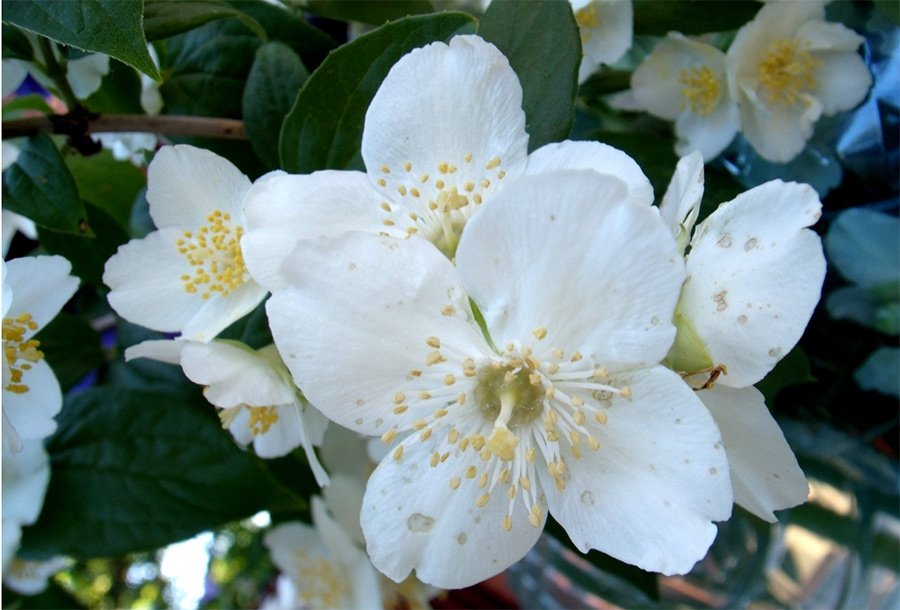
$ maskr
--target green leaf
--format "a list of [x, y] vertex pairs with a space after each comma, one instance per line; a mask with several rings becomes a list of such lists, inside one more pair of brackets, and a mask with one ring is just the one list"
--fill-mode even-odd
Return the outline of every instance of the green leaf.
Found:
[[678, 160], [674, 150], [674, 137], [650, 130], [634, 130], [625, 132], [602, 130], [591, 134], [593, 138], [622, 150], [628, 154], [636, 161], [652, 183], [657, 200], [660, 200], [668, 185]]
[[752, 19], [762, 6], [760, 2], [744, 0], [731, 0], [726, 5], [719, 5], [703, 0], [641, 0], [634, 3], [634, 35], [645, 35], [664, 36], [670, 31], [677, 31], [687, 35], [692, 35], [737, 29]]
[[214, 20], [231, 17], [236, 19], [262, 40], [267, 40], [267, 35], [262, 26], [253, 18], [221, 1], [213, 0], [190, 0], [186, 1], [170, 0], [145, 0], [143, 27], [148, 42], [182, 33]]
[[430, 1], [424, 0], [407, 0], [400, 2], [385, 0], [310, 0], [306, 5], [307, 10], [323, 17], [340, 21], [354, 21], [379, 26], [386, 22], [402, 18], [407, 16], [431, 13], [434, 9]]
[[3, 59], [21, 59], [26, 61], [30, 61], [34, 59], [34, 51], [31, 45], [21, 29], [4, 23], [2, 26], [2, 53]]
[[54, 114], [54, 111], [40, 95], [35, 93], [26, 95], [17, 96], [12, 98], [3, 104], [2, 111], [3, 119], [7, 120], [34, 116], [35, 111], [41, 114]]
[[40, 342], [40, 347], [64, 391], [70, 388], [83, 379], [90, 373], [105, 363], [105, 358], [100, 343], [100, 336], [84, 319], [67, 313], [60, 313], [34, 337]]
[[529, 134], [529, 151], [548, 143], [566, 139], [574, 120], [574, 101], [577, 90], [577, 78], [581, 55], [581, 41], [570, 3], [564, 0], [503, 0], [492, 2], [479, 23], [478, 34], [499, 48], [506, 56], [518, 76], [523, 88], [523, 106], [526, 116], [526, 130]]
[[282, 125], [285, 117], [291, 109], [301, 87], [308, 77], [308, 73], [297, 54], [289, 47], [283, 43], [273, 42], [261, 46], [257, 51], [255, 60], [248, 77], [243, 96], [243, 109], [245, 128], [257, 154], [271, 169], [279, 166], [278, 143]]
[[120, 62], [113, 60], [110, 64], [110, 71], [103, 78], [99, 89], [91, 94], [88, 98], [82, 101], [82, 105], [89, 110], [96, 113], [133, 114], [144, 114], [140, 101], [141, 91], [141, 83], [139, 75], [131, 68]]
[[393, 64], [409, 51], [434, 41], [447, 40], [460, 33], [474, 32], [474, 18], [461, 13], [446, 12], [439, 14], [405, 18], [385, 25], [345, 45], [331, 54], [309, 78], [284, 122], [280, 139], [281, 166], [287, 171], [304, 173], [326, 168], [339, 169], [362, 169], [360, 149], [364, 117], [372, 98]]
[[116, 161], [109, 150], [103, 150], [98, 154], [87, 157], [76, 154], [70, 154], [65, 157], [65, 161], [74, 178], [81, 198], [106, 212], [124, 230], [128, 230], [132, 206], [139, 191], [144, 185], [146, 181], [141, 171], [127, 161]]
[[56, 0], [3, 0], [3, 21], [37, 33], [62, 43], [84, 50], [107, 54], [158, 80], [159, 73], [146, 47], [146, 42], [141, 25], [143, 0], [67, 0], [63, 2]]
[[780, 361], [776, 365], [773, 370], [768, 373], [764, 379], [756, 384], [757, 389], [764, 394], [767, 405], [774, 405], [777, 394], [784, 388], [795, 385], [815, 382], [816, 378], [812, 374], [808, 358], [802, 348], [798, 346], [793, 349]]
[[595, 98], [628, 89], [630, 85], [631, 71], [610, 68], [607, 66], [601, 66], [598, 70], [587, 79], [580, 87], [579, 93], [582, 97], [589, 98]]
[[50, 136], [40, 135], [28, 139], [21, 147], [17, 162], [3, 172], [3, 207], [33, 220], [37, 225], [57, 231], [79, 235], [89, 233], [85, 210], [79, 197], [75, 182]]
[[228, 433], [222, 429], [212, 406], [187, 403], [174, 395], [103, 387], [70, 395], [57, 419], [60, 428], [46, 443], [51, 463], [51, 479], [38, 522], [24, 531], [20, 554], [30, 558], [66, 555], [77, 557], [102, 557], [157, 548], [236, 519], [248, 517], [275, 501], [278, 489], [250, 454], [238, 448]]
[[102, 288], [102, 276], [105, 263], [115, 253], [119, 246], [128, 241], [128, 235], [123, 227], [103, 210], [88, 203], [86, 208], [90, 225], [94, 231], [94, 235], [88, 236], [65, 234], [39, 228], [39, 242], [49, 253], [63, 256], [72, 263], [72, 272], [87, 284]]

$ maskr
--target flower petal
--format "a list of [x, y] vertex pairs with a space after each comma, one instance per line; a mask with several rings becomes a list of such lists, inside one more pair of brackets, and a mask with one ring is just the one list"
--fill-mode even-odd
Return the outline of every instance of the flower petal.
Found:
[[146, 358], [169, 364], [177, 365], [181, 365], [181, 355], [184, 348], [190, 344], [186, 341], [176, 340], [148, 340], [126, 348], [124, 355], [126, 362], [136, 358]]
[[57, 427], [54, 417], [62, 409], [62, 393], [56, 377], [48, 363], [43, 359], [32, 364], [32, 368], [24, 372], [21, 382], [29, 388], [27, 392], [19, 393], [4, 390], [2, 411], [21, 439], [42, 439], [51, 435]]
[[728, 475], [728, 463], [718, 430], [707, 410], [678, 376], [662, 366], [633, 373], [629, 383], [634, 395], [629, 404], [614, 404], [606, 411], [608, 417], [604, 425], [594, 425], [591, 431], [600, 443], [599, 451], [583, 453], [581, 459], [567, 459], [570, 477], [563, 491], [558, 490], [546, 471], [540, 470], [551, 514], [565, 529], [576, 546], [584, 552], [594, 548], [646, 570], [672, 574], [686, 573], [706, 552], [716, 534], [715, 521], [728, 519], [732, 506], [732, 490]]
[[819, 237], [805, 228], [816, 222], [820, 216], [821, 204], [815, 191], [809, 185], [772, 181], [748, 191], [721, 206], [696, 229], [687, 263], [688, 276], [678, 308], [693, 324], [714, 362], [727, 366], [727, 373], [718, 382], [730, 387], [743, 387], [758, 382], [798, 341], [818, 301], [825, 272], [825, 262]]
[[679, 139], [676, 145], [676, 154], [683, 155], [698, 149], [702, 154], [705, 161], [709, 161], [715, 158], [732, 142], [740, 127], [739, 111], [737, 105], [729, 101], [719, 105], [711, 114], [704, 116], [691, 112], [682, 113], [676, 121], [675, 129]]
[[670, 182], [659, 206], [659, 213], [663, 220], [672, 230], [673, 234], [676, 238], [683, 234], [689, 235], [697, 218], [704, 189], [704, 163], [702, 154], [696, 151], [679, 159]]
[[638, 205], [651, 205], [653, 201], [653, 189], [649, 180], [635, 161], [623, 151], [599, 142], [578, 142], [569, 140], [558, 143], [549, 143], [529, 154], [525, 174], [538, 174], [558, 170], [591, 170], [618, 178], [625, 183], [628, 193], [628, 199]]
[[818, 99], [805, 95], [795, 106], [768, 105], [761, 100], [753, 90], [746, 86], [741, 88], [742, 96], [738, 98], [742, 134], [760, 156], [767, 160], [777, 163], [785, 163], [793, 159], [802, 151], [813, 132], [814, 125], [822, 113], [822, 106]]
[[[69, 261], [60, 256], [38, 256], [17, 258], [6, 262], [6, 284], [12, 289], [12, 300], [4, 302], [9, 306], [3, 316], [13, 318], [27, 312], [40, 329], [53, 319], [78, 289], [79, 279], [70, 275], [71, 267]], [[26, 339], [33, 335], [36, 331], [28, 331], [25, 335]]]
[[[633, 39], [633, 8], [631, 0], [591, 0], [587, 2], [575, 0], [572, 3], [575, 10], [581, 36], [583, 56], [579, 70], [578, 83], [584, 82], [601, 64], [612, 64], [618, 61], [631, 47]], [[593, 12], [592, 16], [586, 19], [578, 16], [580, 11]]]
[[457, 266], [470, 295], [480, 308], [496, 346], [532, 339], [532, 331], [541, 326], [547, 331], [541, 345], [579, 352], [611, 369], [661, 361], [673, 341], [672, 312], [683, 277], [682, 258], [669, 231], [654, 207], [629, 204], [622, 181], [584, 170], [551, 172], [522, 177], [508, 187], [465, 228], [457, 254]]
[[2, 512], [4, 525], [8, 522], [24, 525], [30, 525], [36, 521], [40, 513], [50, 476], [49, 459], [41, 441], [28, 441], [23, 444], [22, 451], [14, 456], [4, 456], [2, 463]]
[[207, 216], [216, 210], [231, 214], [235, 219], [242, 216], [242, 200], [250, 185], [249, 179], [227, 160], [210, 151], [187, 145], [166, 146], [158, 151], [148, 168], [148, 182], [147, 197], [150, 207], [150, 215], [158, 229], [173, 227], [188, 229], [198, 228], [206, 223]]
[[806, 501], [808, 494], [808, 484], [781, 430], [767, 409], [762, 394], [753, 387], [735, 389], [718, 385], [696, 393], [710, 411], [720, 430], [729, 462], [735, 502], [759, 517], [770, 522], [778, 520], [772, 511], [795, 506]]
[[[475, 505], [486, 490], [476, 485], [476, 480], [468, 480], [456, 489], [451, 489], [451, 476], [462, 477], [468, 466], [482, 464], [476, 452], [463, 453], [431, 467], [428, 461], [435, 452], [455, 451], [456, 447], [446, 444], [446, 434], [435, 434], [430, 442], [419, 442], [417, 436], [411, 436], [404, 443], [403, 459], [384, 458], [368, 481], [360, 519], [371, 560], [378, 569], [394, 581], [401, 582], [414, 568], [420, 581], [442, 588], [458, 588], [472, 585], [500, 572], [522, 557], [535, 543], [543, 526], [533, 528], [528, 521], [528, 512], [523, 503], [508, 500], [504, 489], [493, 490], [483, 508]], [[504, 530], [503, 522], [511, 503], [513, 509], [511, 531]]]
[[[388, 217], [380, 205], [383, 199], [372, 187], [366, 174], [359, 172], [327, 170], [307, 175], [291, 175], [280, 172], [274, 172], [257, 180], [248, 192], [245, 201], [246, 232], [241, 243], [242, 252], [252, 277], [271, 291], [282, 283], [281, 266], [299, 240], [338, 234], [347, 231], [392, 232], [393, 227], [387, 227], [383, 223]], [[397, 237], [405, 236], [405, 232], [397, 229]]]
[[394, 415], [395, 398], [402, 394], [414, 397], [421, 388], [410, 370], [427, 368], [426, 361], [437, 349], [426, 342], [433, 336], [450, 349], [441, 352], [447, 360], [446, 365], [459, 373], [464, 359], [487, 353], [488, 348], [471, 321], [467, 299], [452, 263], [426, 240], [416, 238], [401, 240], [362, 233], [348, 233], [335, 237], [301, 242], [285, 265], [285, 276], [290, 285], [275, 291], [267, 304], [270, 326], [278, 349], [304, 395], [329, 418], [346, 427], [373, 435], [425, 416], [411, 400], [406, 414]]
[[[436, 180], [446, 181], [445, 189], [455, 185], [461, 194], [468, 182], [485, 200], [500, 184], [500, 171], [511, 178], [521, 172], [526, 160], [528, 137], [525, 128], [521, 86], [506, 57], [495, 47], [476, 36], [457, 36], [448, 44], [436, 42], [405, 55], [393, 66], [374, 97], [366, 114], [361, 151], [370, 176], [385, 197], [399, 201], [398, 192], [409, 192], [411, 206], [416, 206], [416, 201], [435, 201], [441, 189]], [[482, 180], [490, 180], [490, 186], [481, 187]], [[420, 198], [413, 196], [412, 191], [420, 192]]]
[[829, 115], [854, 108], [866, 98], [873, 81], [872, 75], [861, 57], [855, 51], [844, 53], [828, 53], [823, 55], [824, 65], [816, 72], [816, 87], [815, 94], [822, 104], [824, 114]]

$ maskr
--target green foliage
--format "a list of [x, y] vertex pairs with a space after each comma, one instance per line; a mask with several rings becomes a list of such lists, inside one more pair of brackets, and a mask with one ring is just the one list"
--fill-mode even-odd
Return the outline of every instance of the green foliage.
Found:
[[243, 112], [246, 131], [257, 154], [269, 167], [274, 168], [279, 165], [278, 144], [283, 121], [293, 105], [299, 91], [309, 74], [298, 56], [292, 49], [283, 43], [273, 42], [261, 46], [257, 51], [255, 60], [249, 74], [243, 96]]
[[102, 80], [100, 88], [82, 101], [82, 105], [90, 111], [100, 113], [142, 114], [143, 110], [140, 103], [141, 87], [140, 79], [136, 72], [120, 62], [113, 60], [110, 63], [110, 71]]
[[127, 161], [116, 161], [108, 150], [89, 157], [73, 154], [66, 155], [65, 161], [74, 178], [81, 198], [106, 212], [122, 229], [128, 229], [132, 205], [138, 192], [144, 185], [145, 179], [140, 170]]
[[230, 17], [236, 19], [262, 40], [267, 38], [265, 30], [255, 19], [223, 2], [215, 0], [191, 0], [187, 1], [167, 0], [147, 0], [144, 5], [143, 20], [143, 30], [148, 41], [165, 38], [188, 31], [211, 21]]
[[83, 379], [93, 371], [99, 369], [105, 362], [105, 357], [100, 344], [100, 335], [82, 318], [68, 313], [61, 313], [35, 336], [40, 342], [40, 349], [45, 354], [45, 358], [52, 368], [63, 390], [67, 390]]
[[80, 200], [75, 182], [54, 142], [50, 137], [43, 135], [30, 138], [22, 144], [17, 162], [3, 172], [3, 204], [4, 208], [30, 218], [38, 225], [56, 231], [78, 235], [90, 234], [86, 212]]
[[481, 20], [478, 29], [479, 35], [499, 48], [509, 60], [523, 87], [523, 106], [526, 116], [526, 130], [529, 135], [529, 151], [548, 143], [563, 140], [568, 136], [574, 117], [574, 101], [577, 89], [577, 78], [581, 55], [580, 35], [569, 3], [564, 0], [505, 0], [492, 3]]
[[20, 555], [37, 558], [63, 554], [75, 557], [102, 557], [156, 548], [264, 509], [275, 499], [278, 489], [250, 455], [237, 447], [227, 432], [223, 431], [210, 406], [191, 403], [173, 395], [102, 386], [69, 396], [58, 419], [58, 432], [46, 443], [53, 471], [39, 522], [25, 531]]
[[2, 55], [4, 59], [19, 59], [29, 61], [33, 58], [33, 50], [27, 38], [21, 29], [4, 23], [2, 26]]
[[306, 3], [306, 8], [311, 12], [330, 19], [345, 21], [354, 21], [378, 26], [390, 21], [413, 15], [431, 13], [435, 9], [428, 0], [406, 0], [402, 2], [392, 2], [388, 0], [311, 0]]
[[448, 40], [458, 34], [474, 31], [474, 19], [464, 14], [448, 13], [405, 18], [387, 24], [345, 45], [331, 54], [309, 78], [284, 122], [280, 140], [281, 167], [287, 171], [304, 173], [322, 169], [362, 169], [360, 145], [365, 114], [371, 100], [388, 71], [400, 57], [413, 49], [437, 40]]
[[5, 0], [3, 4], [3, 21], [83, 50], [107, 54], [124, 62], [158, 80], [159, 73], [149, 54], [141, 25], [143, 2], [139, 0], [69, 0], [62, 2], [51, 0]]
[[725, 5], [720, 5], [701, 0], [639, 0], [634, 3], [634, 35], [664, 36], [670, 31], [677, 31], [687, 35], [693, 35], [737, 29], [753, 18], [762, 5], [759, 1], [731, 0]]

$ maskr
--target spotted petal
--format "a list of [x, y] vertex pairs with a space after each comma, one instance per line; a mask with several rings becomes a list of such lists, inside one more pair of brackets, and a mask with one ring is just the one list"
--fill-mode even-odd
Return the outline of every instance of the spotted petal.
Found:
[[821, 204], [814, 190], [809, 185], [772, 181], [748, 191], [723, 204], [696, 229], [687, 263], [688, 276], [678, 308], [688, 318], [707, 347], [713, 362], [727, 366], [727, 373], [718, 382], [731, 387], [744, 387], [758, 382], [798, 341], [818, 301], [825, 271], [825, 264], [820, 238], [807, 228], [820, 217]]

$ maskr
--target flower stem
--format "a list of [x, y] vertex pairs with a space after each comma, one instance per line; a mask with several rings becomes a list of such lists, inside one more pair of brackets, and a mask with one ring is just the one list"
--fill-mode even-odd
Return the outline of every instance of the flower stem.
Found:
[[44, 65], [46, 73], [54, 82], [63, 101], [70, 110], [76, 107], [79, 103], [66, 77], [66, 71], [63, 65], [60, 64], [56, 57], [51, 41], [47, 37], [39, 36], [38, 39], [39, 47], [44, 60]]
[[[127, 132], [141, 132], [173, 135], [245, 140], [248, 139], [242, 120], [211, 117], [126, 115], [105, 114], [87, 117], [87, 130], [92, 133]], [[68, 115], [52, 115], [2, 121], [2, 139], [31, 136], [43, 133], [53, 133], [70, 135], [64, 119]]]

